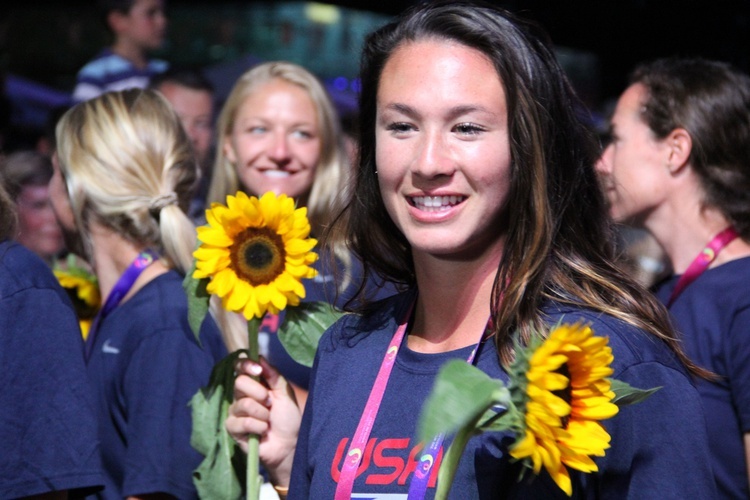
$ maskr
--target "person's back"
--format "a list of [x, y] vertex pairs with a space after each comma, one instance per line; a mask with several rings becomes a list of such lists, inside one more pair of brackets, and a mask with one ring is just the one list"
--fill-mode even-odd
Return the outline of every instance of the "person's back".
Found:
[[0, 361], [4, 369], [0, 372], [0, 383], [3, 387], [0, 412], [0, 498], [16, 498], [55, 492], [73, 491], [76, 495], [89, 493], [101, 488], [103, 481], [92, 396], [85, 375], [81, 339], [75, 314], [68, 298], [46, 265], [28, 249], [7, 239], [10, 233], [8, 223], [13, 216], [10, 201], [0, 185], [0, 305]]
[[79, 70], [73, 92], [73, 101], [78, 102], [93, 98], [105, 92], [123, 90], [129, 88], [146, 88], [151, 78], [167, 69], [169, 64], [165, 61], [150, 58], [148, 53], [161, 47], [165, 38], [166, 19], [162, 0], [101, 0], [101, 9], [107, 26], [114, 37], [112, 45], [103, 49], [98, 55]]
[[191, 330], [187, 313], [187, 298], [181, 284], [186, 270], [190, 267], [196, 232], [186, 213], [197, 167], [190, 141], [169, 103], [154, 90], [133, 89], [109, 93], [76, 105], [63, 116], [57, 128], [58, 164], [50, 186], [54, 209], [64, 229], [73, 234], [94, 269], [104, 303], [86, 340], [85, 351], [88, 378], [94, 390], [106, 476], [105, 499], [161, 493], [184, 499], [197, 497], [191, 474], [200, 462], [200, 455], [189, 445], [192, 426], [189, 401], [207, 383], [214, 364], [226, 355], [217, 326], [211, 316], [203, 322], [199, 342]]

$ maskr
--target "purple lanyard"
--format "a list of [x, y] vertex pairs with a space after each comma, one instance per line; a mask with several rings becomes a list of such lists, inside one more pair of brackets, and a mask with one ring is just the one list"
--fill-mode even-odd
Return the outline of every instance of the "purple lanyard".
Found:
[[[406, 314], [405, 318], [396, 331], [388, 347], [356, 430], [344, 459], [335, 494], [335, 500], [350, 500], [353, 489], [353, 485], [363, 452], [373, 426], [393, 367], [406, 330], [407, 324], [413, 308], [413, 303]], [[436, 457], [444, 439], [442, 434], [435, 437], [426, 447], [422, 454], [410, 484], [408, 499], [422, 500], [425, 494], [432, 466], [435, 461], [432, 457]], [[466, 361], [472, 363], [479, 346], [478, 342]]]
[[667, 307], [669, 308], [681, 293], [706, 270], [715, 259], [719, 252], [739, 235], [734, 228], [730, 226], [719, 233], [712, 239], [695, 259], [691, 263], [685, 272], [679, 279], [672, 292], [668, 302]]
[[86, 362], [90, 358], [98, 328], [100, 321], [115, 309], [130, 290], [137, 279], [143, 271], [158, 258], [158, 253], [148, 249], [141, 252], [127, 268], [115, 284], [108, 297], [104, 305], [95, 317], [85, 344], [85, 356]]

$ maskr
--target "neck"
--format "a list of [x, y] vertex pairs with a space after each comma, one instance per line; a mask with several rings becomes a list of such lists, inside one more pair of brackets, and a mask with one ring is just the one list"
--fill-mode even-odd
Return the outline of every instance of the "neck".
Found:
[[114, 53], [128, 60], [139, 69], [142, 69], [146, 67], [148, 63], [148, 59], [141, 49], [133, 44], [128, 42], [125, 40], [119, 40], [110, 48]]
[[414, 319], [408, 341], [408, 347], [419, 352], [444, 352], [476, 344], [486, 327], [490, 314], [491, 294], [502, 251], [498, 248], [493, 254], [479, 260], [463, 261], [449, 261], [433, 257], [415, 256], [415, 265], [419, 294], [415, 308]]
[[[100, 292], [103, 303], [106, 301], [120, 277], [141, 251], [145, 250], [144, 246], [134, 244], [113, 231], [95, 224], [91, 227], [91, 237], [93, 249], [93, 267], [98, 280]], [[144, 269], [121, 302], [125, 302], [144, 286], [158, 276], [167, 272], [169, 269], [162, 260], [158, 260]]]
[[[653, 220], [646, 224], [647, 228], [663, 248], [669, 260], [674, 274], [683, 274], [696, 257], [714, 237], [729, 226], [729, 222], [718, 209], [711, 207], [702, 207], [699, 199], [687, 197], [668, 206], [667, 214], [659, 220]], [[750, 246], [738, 237], [720, 251], [710, 267], [720, 265], [734, 259], [750, 255]]]

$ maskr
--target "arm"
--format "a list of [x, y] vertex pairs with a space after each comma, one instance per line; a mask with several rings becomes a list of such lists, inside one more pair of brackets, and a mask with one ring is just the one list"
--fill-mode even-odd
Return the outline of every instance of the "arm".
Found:
[[750, 433], [745, 433], [744, 436], [745, 453], [746, 459], [746, 463], [748, 471], [748, 475], [749, 485], [750, 483]]
[[601, 461], [602, 484], [606, 485], [603, 498], [716, 498], [715, 484], [712, 472], [708, 440], [702, 406], [698, 393], [685, 374], [675, 368], [654, 361], [637, 363], [614, 377], [640, 388], [662, 387], [643, 402], [621, 408], [619, 414], [604, 423], [612, 438], [610, 449]]
[[[291, 388], [284, 378], [262, 358], [259, 364], [244, 360], [239, 369], [240, 374], [235, 381], [234, 401], [229, 409], [229, 415], [225, 423], [227, 430], [243, 450], [247, 452], [247, 437], [250, 433], [261, 435], [259, 451], [260, 458], [274, 485], [284, 487], [289, 485], [292, 465], [301, 419], [301, 412], [293, 397]], [[262, 376], [266, 385], [254, 380], [252, 376]]]

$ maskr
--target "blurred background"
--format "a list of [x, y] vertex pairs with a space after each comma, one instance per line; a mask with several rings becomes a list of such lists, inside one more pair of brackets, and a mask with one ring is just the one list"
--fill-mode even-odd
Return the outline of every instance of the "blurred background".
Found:
[[[358, 55], [363, 37], [415, 2], [405, 1], [341, 1], [333, 3], [175, 0], [166, 2], [169, 31], [167, 44], [155, 55], [175, 65], [201, 67], [215, 84], [219, 101], [227, 94], [237, 76], [260, 60], [285, 59], [306, 66], [324, 80], [343, 112], [356, 107]], [[618, 94], [625, 88], [628, 72], [640, 61], [668, 55], [702, 56], [727, 61], [747, 72], [750, 58], [750, 0], [633, 0], [599, 1], [512, 0], [493, 2], [541, 24], [548, 31], [557, 49], [559, 59], [596, 120], [603, 122]], [[46, 122], [50, 110], [69, 101], [77, 70], [109, 43], [108, 32], [96, 14], [95, 1], [26, 1], [3, 7], [0, 16], [0, 74], [4, 75], [4, 86], [11, 103], [12, 122], [17, 131], [33, 133]]]

